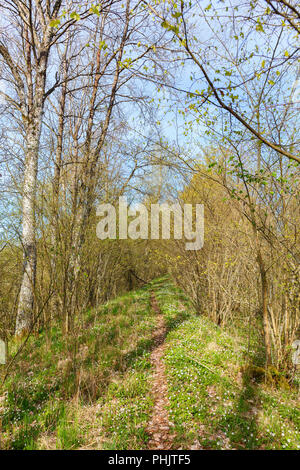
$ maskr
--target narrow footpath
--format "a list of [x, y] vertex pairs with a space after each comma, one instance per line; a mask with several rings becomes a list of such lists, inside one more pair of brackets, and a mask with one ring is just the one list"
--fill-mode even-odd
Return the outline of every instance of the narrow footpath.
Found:
[[157, 326], [153, 334], [154, 348], [151, 354], [151, 361], [154, 371], [152, 387], [152, 393], [154, 400], [154, 407], [152, 416], [148, 424], [147, 431], [150, 437], [148, 445], [148, 449], [153, 450], [168, 450], [172, 449], [172, 443], [175, 436], [171, 432], [171, 427], [172, 425], [169, 420], [168, 408], [169, 404], [168, 393], [168, 389], [163, 358], [165, 347], [165, 340], [167, 331], [163, 316], [160, 310], [154, 293], [152, 291], [151, 300], [151, 306], [157, 315]]

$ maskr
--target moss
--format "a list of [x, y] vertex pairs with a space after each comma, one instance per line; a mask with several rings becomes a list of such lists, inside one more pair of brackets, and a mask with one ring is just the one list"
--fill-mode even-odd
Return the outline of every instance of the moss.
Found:
[[285, 390], [292, 389], [288, 379], [283, 372], [279, 371], [275, 366], [269, 366], [266, 368], [258, 366], [252, 364], [241, 367], [241, 371], [248, 379], [253, 380], [258, 383], [264, 383], [270, 386], [274, 386], [280, 389], [281, 388]]

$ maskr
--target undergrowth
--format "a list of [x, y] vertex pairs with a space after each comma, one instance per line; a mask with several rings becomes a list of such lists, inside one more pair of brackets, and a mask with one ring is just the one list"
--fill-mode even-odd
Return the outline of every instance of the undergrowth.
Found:
[[[59, 325], [31, 337], [12, 369], [0, 395], [1, 449], [146, 449], [148, 441], [147, 427], [153, 408], [151, 389], [152, 371], [149, 354], [153, 345], [152, 335], [156, 322], [155, 314], [150, 305], [151, 292], [154, 291], [168, 330], [165, 359], [170, 401], [169, 416], [176, 435], [173, 444], [174, 449], [300, 449], [300, 409], [297, 388], [289, 386], [278, 371], [268, 371], [268, 381], [263, 373], [263, 351], [260, 330], [254, 328], [250, 339], [246, 327], [221, 328], [202, 315], [196, 315], [188, 298], [167, 278], [153, 280], [147, 287], [118, 298], [88, 312], [77, 320], [71, 335], [64, 336]], [[17, 351], [18, 345], [11, 341], [10, 348], [11, 356]]]

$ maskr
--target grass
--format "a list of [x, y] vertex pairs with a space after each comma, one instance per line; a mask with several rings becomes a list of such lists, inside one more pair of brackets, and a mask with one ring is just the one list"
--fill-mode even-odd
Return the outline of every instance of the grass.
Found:
[[[149, 379], [151, 374], [149, 356], [152, 332], [155, 325], [155, 316], [150, 307], [150, 292], [148, 287], [138, 291], [129, 293], [89, 312], [76, 323], [74, 333], [66, 338], [62, 334], [61, 329], [56, 326], [48, 333], [44, 332], [32, 337], [11, 373], [3, 391], [0, 411], [2, 424], [1, 448], [12, 449], [28, 449], [45, 448], [74, 449], [90, 445], [91, 439], [90, 433], [97, 430], [96, 446], [100, 445], [104, 448], [125, 448], [144, 446], [147, 438], [143, 430], [148, 420], [152, 404], [149, 395]], [[92, 409], [93, 422], [89, 423], [83, 416], [82, 409], [88, 415]], [[12, 355], [18, 346], [13, 343], [9, 345]]]
[[[196, 444], [207, 449], [300, 449], [300, 409], [297, 390], [277, 388], [256, 380], [248, 374], [249, 362], [260, 362], [262, 355], [259, 343], [248, 352], [247, 342], [241, 340], [243, 333], [235, 336], [217, 326], [205, 317], [190, 314], [188, 319], [169, 334], [167, 340], [168, 344], [165, 359], [168, 378], [170, 406], [170, 420], [175, 424], [176, 438], [173, 447], [186, 449]], [[172, 309], [175, 316], [178, 308], [177, 300], [173, 293], [164, 299], [166, 306], [162, 305], [162, 310], [167, 312], [167, 318], [172, 318]], [[192, 311], [187, 307], [187, 313]]]
[[[249, 344], [246, 327], [220, 328], [203, 316], [196, 316], [187, 297], [167, 277], [153, 281], [143, 289], [129, 293], [88, 312], [77, 320], [74, 333], [66, 338], [58, 326], [31, 338], [15, 365], [0, 397], [0, 418], [2, 422], [1, 449], [146, 449], [149, 438], [146, 431], [153, 407], [151, 392], [152, 370], [150, 360], [152, 334], [156, 321], [155, 314], [150, 305], [150, 294], [154, 291], [168, 330], [166, 341], [165, 359], [170, 401], [169, 416], [175, 430], [174, 449], [204, 448], [209, 449], [300, 449], [300, 408], [297, 390], [282, 388], [283, 382], [279, 380], [266, 384], [259, 375], [255, 376], [253, 370], [259, 372], [263, 356], [259, 329], [255, 330]], [[9, 347], [13, 354], [18, 346], [12, 342]]]

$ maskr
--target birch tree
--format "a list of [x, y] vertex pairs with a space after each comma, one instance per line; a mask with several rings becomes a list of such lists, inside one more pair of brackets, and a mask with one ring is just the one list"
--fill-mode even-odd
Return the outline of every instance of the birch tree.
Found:
[[[55, 2], [26, 0], [3, 1], [1, 9], [2, 21], [3, 25], [0, 37], [0, 56], [4, 68], [3, 75], [8, 85], [8, 92], [0, 92], [12, 108], [12, 113], [18, 121], [24, 140], [24, 173], [22, 187], [22, 229], [21, 240], [23, 252], [23, 275], [20, 289], [18, 309], [16, 323], [16, 335], [20, 336], [30, 330], [33, 317], [34, 299], [34, 290], [36, 274], [36, 220], [35, 211], [37, 179], [40, 141], [44, 108], [46, 99], [60, 83], [60, 78], [58, 74], [54, 83], [48, 85], [49, 57], [54, 44], [63, 37], [67, 30], [76, 24], [77, 17], [68, 12], [68, 5], [61, 0]], [[91, 13], [88, 9], [82, 13], [82, 18], [88, 17]]]

